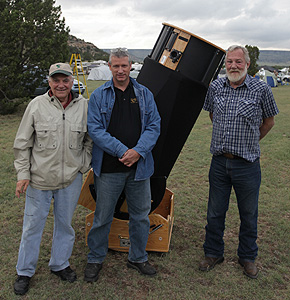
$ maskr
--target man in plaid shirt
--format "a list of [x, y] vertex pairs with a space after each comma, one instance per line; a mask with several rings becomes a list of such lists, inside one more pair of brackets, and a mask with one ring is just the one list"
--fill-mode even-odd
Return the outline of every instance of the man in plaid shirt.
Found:
[[238, 252], [239, 262], [244, 269], [244, 274], [251, 278], [257, 278], [258, 270], [255, 264], [258, 248], [256, 243], [257, 235], [258, 202], [261, 174], [259, 158], [260, 154], [259, 142], [270, 130], [274, 125], [274, 117], [278, 111], [271, 89], [266, 83], [248, 75], [247, 70], [250, 64], [249, 53], [245, 47], [233, 45], [228, 49], [225, 62], [227, 77], [214, 80], [210, 86], [205, 100], [204, 109], [208, 112], [213, 125], [212, 140], [210, 150], [213, 155], [209, 175], [209, 194], [206, 231], [204, 246], [205, 257], [198, 266], [201, 271], [209, 271], [224, 260], [224, 244], [223, 237], [225, 226], [225, 219], [232, 187], [234, 188], [236, 194], [241, 223], [240, 227]]

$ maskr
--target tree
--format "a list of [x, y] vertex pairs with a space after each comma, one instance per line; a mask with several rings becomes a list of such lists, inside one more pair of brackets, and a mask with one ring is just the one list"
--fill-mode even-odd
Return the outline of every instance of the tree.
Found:
[[244, 47], [246, 47], [249, 53], [250, 59], [250, 66], [248, 70], [248, 73], [253, 76], [254, 75], [258, 72], [259, 68], [258, 67], [257, 60], [258, 62], [260, 52], [258, 48], [259, 47], [247, 45]]
[[61, 18], [61, 6], [54, 7], [55, 0], [0, 0], [0, 26], [1, 30], [0, 53], [0, 105], [6, 99], [12, 99], [31, 95], [32, 91], [37, 87], [47, 74], [48, 69], [51, 64], [60, 61], [69, 61], [69, 55], [68, 44], [69, 28], [65, 26], [65, 19]]

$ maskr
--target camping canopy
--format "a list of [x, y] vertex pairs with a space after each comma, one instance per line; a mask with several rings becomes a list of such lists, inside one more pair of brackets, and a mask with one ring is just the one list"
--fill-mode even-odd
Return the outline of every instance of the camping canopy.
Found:
[[101, 65], [95, 68], [91, 69], [90, 74], [88, 76], [87, 80], [110, 80], [112, 78], [112, 74], [108, 66], [106, 65]]
[[137, 63], [132, 64], [131, 69], [132, 70], [140, 71], [143, 65], [142, 64], [135, 62]]
[[258, 71], [254, 76], [266, 82], [269, 86], [273, 87], [277, 87], [277, 80], [274, 74], [274, 73], [271, 72], [262, 68], [262, 69]]

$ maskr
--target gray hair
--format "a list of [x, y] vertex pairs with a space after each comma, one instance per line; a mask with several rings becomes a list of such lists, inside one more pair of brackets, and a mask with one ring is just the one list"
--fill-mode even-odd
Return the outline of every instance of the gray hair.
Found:
[[113, 56], [118, 58], [127, 57], [128, 57], [129, 63], [133, 62], [132, 61], [127, 48], [118, 47], [118, 48], [111, 49], [111, 52], [109, 58], [109, 64], [111, 64], [111, 59]]
[[229, 52], [231, 52], [235, 50], [241, 49], [243, 51], [244, 55], [244, 56], [246, 63], [249, 63], [250, 62], [250, 58], [249, 53], [246, 47], [245, 47], [238, 45], [234, 45], [230, 46], [227, 50], [227, 54]]

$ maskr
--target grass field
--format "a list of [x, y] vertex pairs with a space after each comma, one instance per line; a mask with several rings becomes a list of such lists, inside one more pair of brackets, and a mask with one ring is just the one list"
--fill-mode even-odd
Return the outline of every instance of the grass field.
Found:
[[[167, 187], [175, 194], [175, 219], [169, 253], [149, 252], [149, 260], [158, 268], [158, 275], [154, 278], [147, 278], [126, 267], [127, 253], [109, 251], [98, 281], [92, 285], [82, 281], [88, 250], [85, 244], [85, 216], [91, 211], [81, 206], [77, 207], [73, 220], [76, 236], [75, 246], [70, 261], [78, 276], [78, 280], [73, 284], [62, 282], [49, 272], [48, 266], [53, 228], [53, 215], [51, 211], [44, 231], [36, 274], [31, 281], [30, 291], [21, 299], [154, 299], [247, 300], [267, 300], [290, 299], [290, 183], [290, 128], [289, 124], [290, 112], [290, 86], [280, 86], [273, 90], [280, 112], [275, 119], [275, 126], [261, 143], [261, 151], [262, 183], [260, 193], [259, 208], [258, 237], [259, 255], [256, 263], [261, 271], [257, 280], [252, 280], [243, 275], [242, 269], [237, 262], [236, 250], [238, 242], [239, 218], [234, 193], [231, 197], [230, 207], [227, 215], [225, 237], [225, 262], [208, 273], [198, 271], [198, 264], [203, 255], [204, 227], [206, 223], [206, 216], [208, 185], [208, 171], [211, 158], [209, 151], [211, 135], [211, 124], [207, 113], [202, 111], [167, 181]], [[14, 115], [0, 116], [1, 173], [0, 198], [1, 237], [0, 252], [0, 299], [17, 299], [13, 291], [13, 286], [16, 276], [15, 268], [22, 229], [22, 221], [24, 205], [24, 197], [17, 199], [14, 195], [16, 176], [13, 164], [13, 142], [21, 117], [21, 112]], [[90, 93], [96, 86], [96, 82], [88, 82]]]

